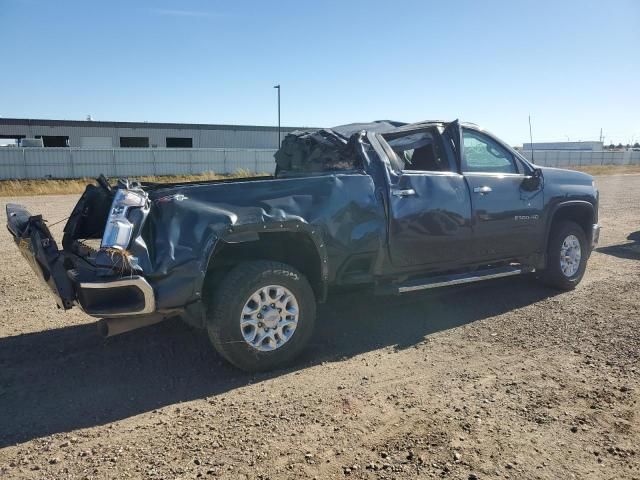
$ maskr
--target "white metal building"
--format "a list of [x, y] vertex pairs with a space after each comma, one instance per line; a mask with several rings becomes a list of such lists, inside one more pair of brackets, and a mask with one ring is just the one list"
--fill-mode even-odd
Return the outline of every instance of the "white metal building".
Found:
[[524, 143], [522, 149], [528, 151], [532, 150], [532, 145], [534, 150], [560, 150], [583, 151], [603, 151], [603, 143], [599, 141], [582, 141], [572, 142], [566, 141], [568, 142], [554, 142]]
[[[29, 119], [0, 118], [0, 139], [42, 138], [44, 147], [70, 147], [98, 149], [129, 148], [222, 148], [278, 149], [278, 128], [270, 126], [164, 123], [89, 121]], [[288, 133], [301, 127], [282, 127], [281, 134], [282, 139]]]

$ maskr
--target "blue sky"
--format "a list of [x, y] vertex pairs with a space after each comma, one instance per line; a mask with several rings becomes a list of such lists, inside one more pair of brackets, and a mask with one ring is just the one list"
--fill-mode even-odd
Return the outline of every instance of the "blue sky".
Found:
[[0, 41], [3, 65], [0, 75], [0, 117], [84, 119], [88, 114], [99, 120], [194, 122], [271, 125], [277, 122], [275, 84], [282, 84], [282, 125], [327, 126], [374, 119], [417, 120], [458, 118], [478, 123], [515, 145], [528, 140], [527, 116], [531, 113], [535, 140], [597, 140], [602, 126], [606, 142], [640, 141], [640, 1], [496, 1], [304, 1], [99, 1], [0, 0]]

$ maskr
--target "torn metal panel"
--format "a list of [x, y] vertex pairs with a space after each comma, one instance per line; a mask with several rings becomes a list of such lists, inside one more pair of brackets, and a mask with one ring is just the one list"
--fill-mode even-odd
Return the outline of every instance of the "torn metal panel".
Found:
[[278, 172], [319, 172], [327, 170], [346, 170], [360, 167], [357, 157], [349, 147], [347, 138], [329, 129], [323, 129], [317, 131], [288, 134], [283, 140], [281, 148], [276, 152], [275, 157]]
[[22, 206], [14, 204], [7, 204], [6, 209], [9, 230], [13, 235], [21, 253], [39, 278], [47, 285], [53, 294], [59, 308], [70, 309], [75, 299], [75, 293], [66, 273], [66, 269], [64, 263], [65, 257], [58, 248], [56, 243], [41, 215], [33, 216]]
[[334, 127], [330, 129], [324, 129], [308, 131], [296, 131], [289, 134], [284, 138], [281, 148], [275, 154], [278, 174], [285, 172], [315, 172], [356, 169], [363, 167], [360, 152], [357, 144], [361, 132], [389, 132], [407, 124], [401, 122], [385, 121], [377, 121], [366, 123], [356, 123]]

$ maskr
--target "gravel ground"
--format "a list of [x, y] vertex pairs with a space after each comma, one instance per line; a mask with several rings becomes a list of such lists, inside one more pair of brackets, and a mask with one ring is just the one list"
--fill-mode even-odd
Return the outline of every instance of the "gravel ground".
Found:
[[[441, 478], [640, 479], [640, 175], [600, 177], [602, 238], [580, 287], [563, 294], [543, 287], [527, 277], [395, 297], [339, 295], [320, 308], [317, 334], [297, 367], [272, 374], [248, 375], [231, 368], [212, 351], [205, 336], [179, 322], [168, 322], [104, 341], [98, 337], [92, 319], [78, 311], [57, 311], [47, 290], [38, 284], [5, 231], [0, 239], [0, 478], [151, 478]], [[20, 197], [33, 212], [42, 212], [52, 223], [68, 215], [76, 196]], [[52, 228], [59, 239], [63, 223]]]

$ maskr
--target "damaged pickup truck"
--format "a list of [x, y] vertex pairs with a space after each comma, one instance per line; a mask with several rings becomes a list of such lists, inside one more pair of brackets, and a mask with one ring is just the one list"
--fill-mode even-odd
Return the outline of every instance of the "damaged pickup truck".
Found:
[[99, 325], [108, 336], [177, 316], [206, 330], [216, 350], [235, 366], [248, 371], [268, 370], [282, 365], [302, 351], [314, 328], [317, 307], [334, 287], [369, 287], [379, 294], [396, 294], [536, 272], [545, 283], [561, 289], [573, 289], [582, 279], [590, 252], [598, 240], [598, 192], [591, 176], [573, 171], [536, 167], [501, 140], [475, 125], [455, 122], [430, 121], [414, 124], [378, 122], [289, 134], [277, 154], [275, 176], [168, 184], [140, 183], [124, 179], [112, 185], [103, 177], [88, 186], [70, 216], [59, 248], [41, 215], [33, 215], [20, 205], [7, 205], [8, 228], [25, 258], [54, 294], [61, 309], [79, 305], [87, 314], [102, 319]]

